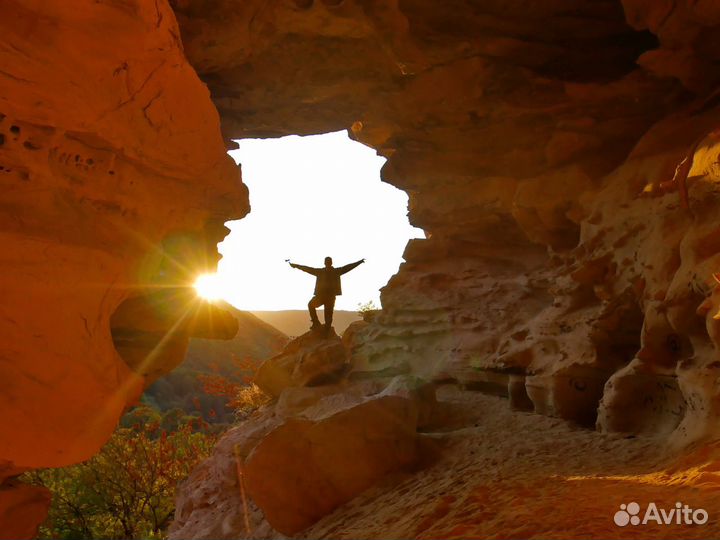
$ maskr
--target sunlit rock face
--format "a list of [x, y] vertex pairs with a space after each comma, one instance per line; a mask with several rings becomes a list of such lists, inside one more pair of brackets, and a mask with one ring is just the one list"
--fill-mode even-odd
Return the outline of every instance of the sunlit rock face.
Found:
[[[216, 263], [215, 245], [226, 233], [223, 222], [248, 213], [247, 195], [236, 167], [225, 153], [217, 115], [206, 88], [183, 56], [176, 20], [167, 3], [141, 0], [118, 2], [9, 1], [0, 5], [0, 181], [3, 193], [0, 221], [3, 248], [0, 287], [0, 408], [4, 417], [0, 434], [0, 481], [29, 468], [64, 465], [91, 457], [110, 436], [124, 407], [138, 397], [146, 381], [181, 360], [188, 333], [203, 333], [197, 322], [206, 316], [189, 301], [170, 313], [162, 301], [145, 308], [162, 314], [152, 320], [129, 320], [125, 302], [132, 297], [136, 309], [148, 292], [187, 285], [191, 274]], [[125, 358], [122, 347], [146, 337], [144, 358], [159, 343], [147, 337], [149, 327], [160, 336], [175, 325], [177, 331], [170, 334], [175, 353], [140, 362]], [[226, 323], [224, 333], [232, 333], [232, 322]], [[187, 314], [188, 323], [175, 324]], [[114, 316], [123, 327], [112, 326]]]
[[[654, 1], [447, 2], [294, 0], [244, 3], [174, 0], [188, 59], [209, 86], [227, 138], [319, 132], [347, 128], [352, 136], [388, 158], [382, 178], [410, 194], [410, 222], [425, 229], [428, 239], [411, 241], [405, 253], [406, 263], [383, 291], [383, 312], [352, 334], [354, 372], [413, 373], [439, 380], [452, 378], [469, 386], [509, 395], [513, 405], [612, 431], [665, 433], [684, 443], [715, 431], [716, 300], [712, 275], [716, 262], [714, 137], [702, 138], [718, 125], [717, 73], [719, 9], [714, 2]], [[690, 153], [689, 198], [672, 180], [677, 164]]]
[[417, 468], [432, 455], [433, 444], [416, 431], [439, 412], [434, 389], [412, 376], [376, 379], [354, 384], [343, 383], [308, 387], [287, 387], [278, 401], [260, 409], [244, 422], [225, 433], [211, 456], [199, 465], [178, 488], [175, 517], [168, 536], [175, 539], [277, 538], [282, 535], [295, 535], [338, 507], [361, 493], [389, 473]]
[[254, 381], [263, 391], [274, 397], [279, 397], [285, 389], [292, 387], [314, 386], [336, 382], [346, 374], [350, 367], [346, 349], [341, 340], [334, 332], [326, 332], [323, 327], [310, 331], [292, 340], [281, 353], [264, 361], [257, 371]]

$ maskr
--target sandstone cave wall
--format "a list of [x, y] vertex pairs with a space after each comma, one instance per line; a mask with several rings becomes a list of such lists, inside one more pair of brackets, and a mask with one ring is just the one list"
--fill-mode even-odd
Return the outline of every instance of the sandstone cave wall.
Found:
[[[187, 309], [187, 296], [167, 296], [192, 273], [215, 262], [214, 244], [227, 232], [221, 224], [248, 212], [247, 193], [224, 149], [231, 138], [316, 133], [343, 128], [388, 159], [382, 178], [410, 194], [410, 221], [426, 230], [427, 239], [410, 243], [403, 267], [383, 291], [383, 313], [353, 336], [357, 373], [407, 371], [511, 394], [512, 404], [573, 419], [609, 430], [673, 434], [679, 443], [716, 433], [717, 308], [716, 263], [717, 100], [720, 10], [712, 0], [586, 0], [512, 1], [348, 0], [49, 2], [10, 0], [0, 5], [0, 179], [3, 183], [2, 227], [4, 264], [0, 326], [0, 404], [5, 414], [0, 442], [0, 477], [9, 478], [26, 468], [70, 463], [91, 456], [109, 435], [122, 409], [137, 396], [146, 381], [179, 361], [188, 333], [208, 330], [185, 326], [147, 362], [143, 361]], [[6, 484], [1, 489], [3, 513], [23, 500], [45, 505], [43, 495]], [[671, 182], [676, 167], [686, 156], [688, 182]]]
[[[405, 251], [406, 263], [383, 291], [383, 313], [352, 335], [357, 374], [409, 372], [437, 380], [448, 379], [510, 396], [512, 405], [568, 418], [599, 429], [671, 434], [682, 443], [714, 432], [715, 396], [715, 227], [716, 139], [703, 137], [716, 128], [720, 9], [711, 2], [629, 0], [588, 2], [452, 1], [298, 0], [234, 3], [174, 0], [188, 58], [211, 90], [227, 139], [343, 129], [387, 158], [382, 179], [408, 192], [410, 221], [426, 230], [427, 240], [412, 240]], [[689, 154], [691, 162], [688, 204], [680, 181], [672, 182], [676, 166]]]
[[[0, 408], [4, 417], [0, 431], [0, 485], [0, 520], [3, 537], [26, 537], [34, 525], [27, 517], [47, 504], [46, 496], [32, 488], [14, 488], [13, 476], [29, 468], [67, 465], [93, 456], [112, 433], [124, 408], [138, 397], [147, 379], [181, 361], [191, 321], [180, 326], [160, 353], [141, 365], [137, 353], [144, 348], [143, 359], [188, 308], [188, 295], [179, 286], [202, 267], [212, 268], [217, 259], [215, 244], [227, 233], [222, 222], [243, 216], [248, 210], [247, 194], [237, 168], [226, 154], [217, 114], [205, 87], [183, 55], [177, 24], [168, 3], [147, 1], [109, 2], [10, 1], [0, 3], [0, 152], [2, 276], [0, 288]], [[208, 318], [201, 306], [190, 318]], [[148, 293], [156, 307], [142, 301]]]

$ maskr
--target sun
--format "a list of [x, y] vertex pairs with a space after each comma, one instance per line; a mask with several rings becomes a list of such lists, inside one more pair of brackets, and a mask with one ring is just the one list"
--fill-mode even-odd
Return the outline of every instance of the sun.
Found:
[[194, 287], [198, 295], [202, 298], [209, 301], [213, 301], [221, 299], [223, 296], [223, 287], [217, 274], [202, 274], [195, 280]]

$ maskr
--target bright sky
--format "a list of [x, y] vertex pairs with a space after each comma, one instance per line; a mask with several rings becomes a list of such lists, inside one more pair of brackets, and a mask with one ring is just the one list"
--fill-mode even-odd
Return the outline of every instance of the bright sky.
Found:
[[337, 298], [336, 309], [356, 310], [359, 304], [372, 300], [379, 306], [379, 290], [399, 268], [405, 246], [410, 238], [424, 238], [424, 231], [410, 226], [407, 219], [407, 194], [380, 180], [380, 169], [385, 160], [368, 147], [351, 140], [345, 131], [307, 137], [291, 136], [278, 139], [246, 139], [238, 141], [241, 148], [229, 153], [237, 162], [242, 163], [243, 180], [250, 190], [251, 213], [243, 219], [226, 224], [232, 231], [218, 247], [223, 259], [219, 262], [217, 275], [206, 278], [198, 288], [201, 294], [223, 298], [241, 310], [262, 310], [306, 309], [313, 292], [315, 277], [290, 267], [284, 259], [311, 267], [322, 267], [325, 256], [331, 256], [336, 267], [365, 258], [367, 262], [342, 277], [343, 295]]

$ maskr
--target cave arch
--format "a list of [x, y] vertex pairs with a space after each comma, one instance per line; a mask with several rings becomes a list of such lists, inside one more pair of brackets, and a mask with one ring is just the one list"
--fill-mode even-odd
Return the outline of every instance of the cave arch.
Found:
[[[715, 100], [699, 101], [695, 116], [670, 118], [692, 99], [708, 97], [717, 82], [711, 31], [698, 25], [714, 20], [704, 4], [662, 14], [654, 3], [601, 1], [576, 2], [570, 10], [561, 2], [462, 2], [347, 0], [341, 3], [314, 1], [301, 11], [292, 0], [231, 2], [133, 0], [119, 3], [5, 2], [0, 6], [0, 29], [10, 46], [1, 63], [0, 181], [5, 189], [1, 217], [6, 272], [2, 284], [2, 349], [0, 406], [6, 415], [0, 447], [3, 481], [28, 468], [80, 461], [99, 449], [123, 408], [136, 398], [143, 382], [113, 350], [113, 314], [132, 296], [143, 261], [170, 236], [187, 232], [200, 234], [208, 221], [223, 223], [247, 213], [247, 193], [225, 151], [235, 138], [319, 133], [343, 129], [387, 158], [382, 178], [409, 193], [411, 221], [428, 232], [428, 238], [408, 244], [405, 267], [384, 289], [385, 312], [375, 337], [375, 349], [361, 356], [367, 371], [406, 369], [428, 377], [474, 373], [476, 369], [509, 367], [497, 354], [498, 334], [514, 335], [513, 368], [532, 371], [531, 332], [521, 339], [515, 324], [530, 324], [550, 290], [551, 308], [563, 298], [562, 281], [573, 272], [574, 261], [611, 255], [613, 276], [591, 276], [588, 289], [602, 303], [630, 287], [638, 297], [703, 318], [705, 335], [693, 336], [694, 360], [677, 370], [687, 388], [697, 389], [707, 407], [689, 438], [713, 432], [713, 391], [701, 373], [715, 373], [716, 327], [709, 310], [701, 317], [683, 290], [694, 271], [710, 274], [715, 256], [693, 246], [695, 232], [671, 228], [672, 197], [663, 184], [692, 142], [712, 128]], [[708, 207], [711, 143], [697, 152], [700, 179], [690, 191], [690, 207]], [[404, 332], [417, 340], [405, 350], [396, 335]], [[447, 289], [424, 286], [430, 274]], [[657, 44], [646, 38], [648, 29], [658, 37]], [[670, 250], [681, 264], [670, 264]]]

